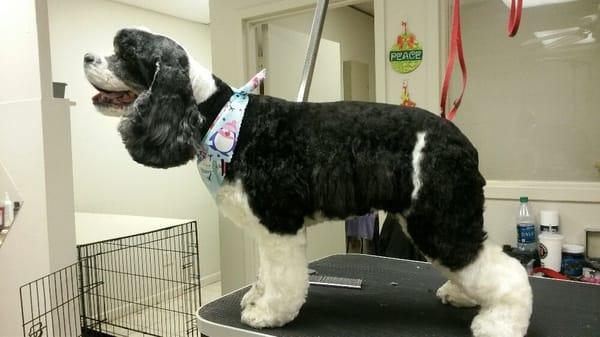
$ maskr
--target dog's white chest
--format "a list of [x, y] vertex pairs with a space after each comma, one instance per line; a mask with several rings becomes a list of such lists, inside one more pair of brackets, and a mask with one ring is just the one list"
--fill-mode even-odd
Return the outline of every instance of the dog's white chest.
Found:
[[259, 230], [266, 231], [265, 227], [261, 225], [259, 219], [254, 214], [249, 206], [247, 194], [245, 193], [240, 181], [236, 181], [235, 183], [228, 183], [223, 185], [218, 191], [216, 195], [216, 200], [219, 211], [236, 225], [242, 227], [249, 227], [254, 230]]

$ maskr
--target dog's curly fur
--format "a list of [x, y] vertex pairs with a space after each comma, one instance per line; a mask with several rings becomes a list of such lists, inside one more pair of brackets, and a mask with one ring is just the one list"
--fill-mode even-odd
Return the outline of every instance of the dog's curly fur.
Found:
[[188, 76], [182, 69], [161, 64], [151, 90], [141, 93], [135, 102], [131, 113], [124, 117], [119, 126], [119, 132], [128, 151], [134, 160], [145, 165], [158, 168], [164, 168], [182, 165], [194, 158], [195, 154], [192, 139], [202, 136], [196, 126], [203, 124], [203, 119], [199, 112], [192, 95]]
[[[228, 166], [225, 185], [217, 197], [220, 208], [241, 225], [254, 224], [261, 246], [261, 270], [257, 284], [245, 298], [243, 320], [256, 327], [278, 326], [287, 323], [297, 315], [306, 295], [306, 258], [304, 253], [304, 224], [318, 218], [341, 219], [378, 209], [403, 218], [404, 229], [422, 253], [452, 281], [437, 293], [447, 303], [478, 303], [485, 309], [474, 321], [473, 331], [478, 336], [524, 336], [531, 311], [531, 293], [525, 272], [514, 260], [486, 244], [486, 234], [483, 228], [484, 180], [478, 169], [478, 153], [468, 139], [450, 122], [422, 109], [383, 104], [358, 102], [298, 103], [267, 96], [250, 95], [233, 160]], [[115, 36], [115, 55], [97, 62], [108, 62], [109, 77], [114, 76], [138, 93], [137, 100], [126, 109], [119, 127], [125, 146], [135, 161], [152, 167], [167, 168], [183, 164], [194, 158], [203, 136], [234, 91], [223, 81], [201, 69], [176, 42], [164, 36], [141, 30], [124, 29]], [[85, 66], [89, 81], [99, 89], [110, 91], [104, 82], [90, 75], [94, 65], [87, 56]], [[478, 282], [484, 278], [492, 279], [491, 284], [504, 280], [512, 286], [495, 289]], [[506, 327], [498, 330], [489, 320], [502, 320]]]

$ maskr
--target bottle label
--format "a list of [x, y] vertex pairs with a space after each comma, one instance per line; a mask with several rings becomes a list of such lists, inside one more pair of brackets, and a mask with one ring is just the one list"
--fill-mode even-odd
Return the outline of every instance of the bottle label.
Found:
[[537, 247], [538, 253], [540, 259], [545, 259], [548, 255], [548, 250], [546, 246], [542, 243], [540, 242]]
[[532, 224], [520, 224], [517, 226], [518, 236], [518, 242], [526, 244], [533, 243], [535, 242], [535, 226]]
[[558, 227], [558, 226], [540, 225], [540, 231], [542, 232], [557, 233], [559, 232]]

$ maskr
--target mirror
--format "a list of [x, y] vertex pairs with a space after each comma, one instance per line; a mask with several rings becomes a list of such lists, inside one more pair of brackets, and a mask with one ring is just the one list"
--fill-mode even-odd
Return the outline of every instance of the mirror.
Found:
[[23, 204], [23, 200], [10, 176], [4, 166], [0, 162], [0, 248], [4, 242], [11, 228], [15, 225], [15, 221]]

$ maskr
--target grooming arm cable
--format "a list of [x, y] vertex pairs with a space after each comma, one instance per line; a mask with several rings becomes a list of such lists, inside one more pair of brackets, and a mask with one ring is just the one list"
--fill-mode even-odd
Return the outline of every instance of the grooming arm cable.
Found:
[[300, 86], [297, 98], [297, 102], [303, 102], [307, 100], [309, 93], [313, 74], [317, 56], [325, 18], [329, 1], [330, 0], [319, 0], [317, 4], [311, 28], [306, 58], [302, 74]]

